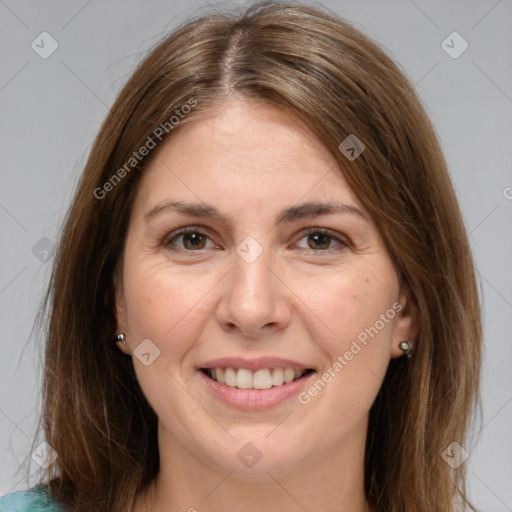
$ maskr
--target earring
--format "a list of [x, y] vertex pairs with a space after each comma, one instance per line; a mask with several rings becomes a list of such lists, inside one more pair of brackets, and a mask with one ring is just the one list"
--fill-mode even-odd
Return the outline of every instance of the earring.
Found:
[[119, 333], [116, 338], [116, 342], [120, 342], [124, 345], [126, 346], [125, 334], [123, 333]]
[[409, 342], [408, 341], [404, 341], [400, 343], [399, 347], [404, 353], [407, 357], [409, 359], [411, 358], [412, 350], [412, 348]]

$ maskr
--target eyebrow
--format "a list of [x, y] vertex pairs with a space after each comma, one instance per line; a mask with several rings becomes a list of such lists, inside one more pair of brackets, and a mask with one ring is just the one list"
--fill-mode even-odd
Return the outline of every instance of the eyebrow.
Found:
[[[326, 203], [314, 202], [308, 202], [286, 208], [276, 217], [275, 223], [290, 222], [300, 219], [307, 218], [313, 218], [321, 215], [330, 214], [350, 214], [368, 221], [367, 217], [358, 209], [354, 206], [336, 201], [330, 201]], [[171, 211], [181, 212], [183, 214], [195, 217], [208, 217], [216, 219], [229, 226], [229, 220], [218, 209], [211, 205], [204, 203], [190, 203], [182, 201], [166, 201], [160, 203], [144, 214], [144, 220], [148, 221], [160, 214]]]

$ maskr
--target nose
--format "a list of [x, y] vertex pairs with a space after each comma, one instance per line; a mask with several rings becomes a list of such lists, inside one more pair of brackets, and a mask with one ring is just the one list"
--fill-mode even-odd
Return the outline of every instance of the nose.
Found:
[[285, 276], [273, 257], [270, 250], [265, 250], [253, 261], [249, 262], [235, 253], [233, 267], [224, 280], [222, 295], [216, 310], [216, 317], [219, 324], [225, 331], [232, 332], [247, 338], [259, 338], [284, 329], [289, 325], [291, 317], [293, 293], [286, 285]]

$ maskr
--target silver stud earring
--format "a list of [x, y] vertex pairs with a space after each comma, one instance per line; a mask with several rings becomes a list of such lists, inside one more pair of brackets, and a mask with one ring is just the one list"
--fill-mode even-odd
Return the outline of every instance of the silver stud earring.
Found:
[[402, 341], [399, 346], [399, 347], [404, 353], [407, 357], [409, 359], [411, 358], [412, 350], [412, 348], [408, 341]]
[[124, 345], [126, 346], [125, 334], [123, 333], [117, 334], [116, 341], [120, 342]]

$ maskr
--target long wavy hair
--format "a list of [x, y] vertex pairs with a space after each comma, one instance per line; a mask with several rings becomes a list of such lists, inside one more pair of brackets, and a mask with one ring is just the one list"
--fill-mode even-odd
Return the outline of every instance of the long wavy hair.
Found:
[[[60, 232], [49, 285], [38, 316], [44, 336], [45, 352], [42, 399], [39, 427], [59, 458], [38, 476], [54, 498], [72, 512], [127, 512], [136, 494], [151, 483], [159, 471], [156, 416], [144, 396], [136, 378], [131, 358], [120, 353], [115, 344], [114, 280], [126, 238], [129, 216], [139, 181], [155, 151], [173, 132], [172, 116], [179, 116], [179, 125], [191, 121], [212, 106], [237, 96], [262, 100], [296, 114], [314, 131], [343, 167], [346, 180], [378, 226], [404, 284], [409, 286], [420, 312], [420, 331], [413, 357], [393, 359], [370, 413], [365, 459], [365, 494], [375, 512], [442, 512], [474, 509], [467, 496], [465, 463], [452, 469], [441, 454], [454, 441], [464, 447], [478, 402], [482, 331], [479, 293], [468, 238], [446, 164], [434, 129], [409, 80], [382, 49], [350, 24], [329, 11], [299, 3], [264, 2], [247, 6], [240, 14], [229, 11], [198, 16], [181, 25], [151, 49], [119, 93], [96, 138]], [[351, 161], [338, 147], [352, 133], [367, 147], [359, 157]], [[147, 145], [150, 137], [155, 147], [142, 156], [140, 148]]]

